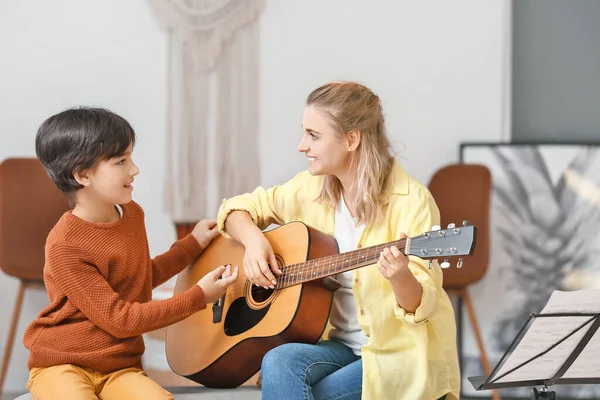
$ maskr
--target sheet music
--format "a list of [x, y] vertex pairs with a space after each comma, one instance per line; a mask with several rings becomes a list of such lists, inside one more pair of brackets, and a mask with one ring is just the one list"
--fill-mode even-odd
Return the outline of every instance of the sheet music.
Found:
[[[600, 312], [600, 290], [582, 290], [574, 292], [566, 292], [556, 291], [549, 300], [548, 304], [544, 309], [543, 313], [554, 312], [569, 312], [575, 310], [580, 310], [577, 312], [587, 312], [596, 313]], [[600, 345], [600, 328], [594, 335], [590, 341], [567, 371], [561, 378], [592, 378], [600, 376]]]
[[562, 378], [596, 378], [600, 377], [600, 357], [598, 356], [600, 353], [600, 328], [594, 335], [588, 344], [580, 354], [565, 374], [563, 374]]
[[600, 312], [600, 289], [584, 289], [586, 290], [570, 291], [559, 291], [557, 290], [553, 292], [541, 313], [543, 314], [568, 312], [577, 313], [596, 313]]
[[[564, 363], [591, 326], [591, 322], [577, 330], [593, 317], [585, 316], [575, 316], [571, 317], [541, 317], [535, 318], [522, 339], [499, 370], [490, 380], [498, 383], [533, 380], [548, 379], [552, 377]], [[541, 314], [558, 313], [600, 313], [600, 290], [587, 289], [568, 292], [560, 291], [554, 291]], [[600, 377], [600, 336], [597, 332], [568, 371], [563, 376], [564, 378], [587, 377]], [[506, 373], [538, 355], [543, 353], [574, 331], [572, 335], [542, 356], [520, 367], [516, 370], [497, 380]]]

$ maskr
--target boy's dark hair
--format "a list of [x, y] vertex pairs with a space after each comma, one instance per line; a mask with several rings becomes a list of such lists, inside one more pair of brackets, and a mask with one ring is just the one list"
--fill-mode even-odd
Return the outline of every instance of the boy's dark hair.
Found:
[[83, 187], [74, 179], [74, 173], [92, 168], [100, 161], [123, 155], [129, 146], [135, 144], [135, 132], [129, 123], [123, 118], [107, 109], [86, 107], [78, 107], [66, 110], [50, 117], [42, 123], [37, 132], [35, 141], [36, 155], [58, 188], [68, 196], [72, 203], [74, 192]]

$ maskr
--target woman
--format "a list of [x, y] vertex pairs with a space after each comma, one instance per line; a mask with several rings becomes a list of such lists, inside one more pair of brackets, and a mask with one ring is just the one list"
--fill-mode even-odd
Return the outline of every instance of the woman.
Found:
[[[217, 215], [220, 233], [234, 238], [245, 246], [244, 267], [248, 279], [257, 285], [275, 287], [279, 271], [271, 246], [261, 231], [272, 223], [283, 224], [297, 220], [335, 237], [342, 252], [393, 241], [406, 235], [417, 236], [440, 222], [439, 211], [428, 190], [408, 175], [394, 159], [385, 130], [381, 105], [378, 97], [368, 88], [354, 82], [332, 82], [319, 87], [308, 96], [302, 122], [304, 132], [297, 149], [307, 157], [308, 169], [284, 184], [268, 189], [260, 187], [251, 193], [224, 200]], [[293, 343], [282, 345], [266, 353], [262, 363], [263, 399], [358, 399], [431, 400], [441, 398], [458, 399], [460, 381], [456, 344], [456, 330], [451, 302], [442, 288], [442, 272], [436, 262], [429, 270], [429, 262], [404, 256], [395, 246], [384, 250], [376, 264], [337, 275], [341, 288], [335, 293], [330, 318], [329, 338], [314, 345]]]

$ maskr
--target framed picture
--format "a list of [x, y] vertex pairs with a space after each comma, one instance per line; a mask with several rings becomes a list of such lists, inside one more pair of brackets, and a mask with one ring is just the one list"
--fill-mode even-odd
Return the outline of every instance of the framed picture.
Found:
[[[531, 313], [541, 312], [553, 290], [573, 290], [600, 287], [600, 143], [463, 143], [460, 148], [460, 162], [486, 165], [491, 172], [493, 183], [490, 216], [490, 258], [487, 274], [469, 289], [478, 319], [485, 348], [493, 369]], [[491, 391], [475, 391], [467, 378], [484, 375], [472, 330], [467, 318], [461, 318], [460, 331], [462, 371], [462, 397], [475, 398], [491, 398]], [[558, 398], [600, 399], [600, 385], [568, 385], [552, 387]], [[532, 388], [501, 389], [502, 397], [531, 399]]]

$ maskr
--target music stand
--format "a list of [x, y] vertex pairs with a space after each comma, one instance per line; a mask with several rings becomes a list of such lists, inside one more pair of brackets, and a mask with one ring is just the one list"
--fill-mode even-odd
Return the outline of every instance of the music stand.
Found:
[[[593, 304], [586, 295], [600, 296], [600, 290], [585, 290], [573, 292], [554, 292], [545, 309], [539, 314], [531, 314], [492, 372], [489, 377], [467, 377], [476, 390], [485, 390], [522, 387], [533, 387], [534, 399], [556, 400], [556, 393], [548, 388], [556, 384], [600, 384], [600, 359], [597, 355], [600, 349], [600, 318], [599, 299]], [[543, 388], [537, 391], [536, 386]], [[576, 307], [581, 311], [573, 311]]]

